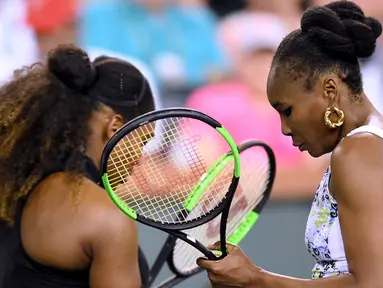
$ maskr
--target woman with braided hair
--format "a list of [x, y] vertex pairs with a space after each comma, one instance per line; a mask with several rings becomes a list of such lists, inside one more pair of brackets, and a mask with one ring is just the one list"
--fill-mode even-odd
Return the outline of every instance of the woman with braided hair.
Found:
[[14, 79], [0, 89], [0, 201], [0, 219], [13, 226], [17, 236], [15, 244], [8, 248], [14, 250], [5, 278], [4, 288], [47, 288], [62, 287], [139, 288], [146, 279], [144, 260], [139, 249], [135, 222], [120, 212], [100, 186], [101, 178], [98, 167], [104, 146], [109, 139], [125, 122], [154, 109], [154, 102], [151, 90], [145, 78], [136, 67], [125, 61], [105, 56], [100, 57], [91, 62], [86, 53], [77, 47], [66, 45], [52, 50], [48, 57], [47, 64], [38, 64], [18, 72]]
[[[208, 271], [209, 278], [215, 287], [275, 288], [344, 288], [365, 288], [382, 287], [383, 279], [383, 229], [383, 118], [364, 94], [360, 69], [358, 59], [370, 57], [374, 53], [377, 39], [382, 34], [382, 26], [376, 19], [365, 16], [361, 8], [351, 1], [336, 1], [329, 4], [308, 9], [302, 16], [300, 29], [294, 31], [283, 40], [274, 56], [267, 84], [269, 102], [280, 115], [283, 134], [292, 138], [293, 144], [301, 151], [306, 151], [314, 158], [331, 152], [331, 164], [324, 176], [316, 192], [307, 224], [305, 238], [308, 249], [316, 261], [311, 280], [291, 278], [270, 273], [254, 265], [238, 246], [229, 245], [229, 256], [219, 261], [198, 260], [198, 264]], [[217, 243], [210, 247], [215, 251], [221, 246]]]

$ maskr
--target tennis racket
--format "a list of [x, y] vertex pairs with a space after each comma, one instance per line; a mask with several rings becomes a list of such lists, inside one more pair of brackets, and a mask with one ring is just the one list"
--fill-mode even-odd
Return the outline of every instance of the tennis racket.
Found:
[[[235, 191], [238, 184], [240, 173], [240, 160], [237, 146], [227, 130], [218, 122], [207, 115], [197, 111], [183, 108], [172, 108], [150, 112], [134, 119], [123, 126], [108, 142], [104, 149], [101, 159], [102, 180], [107, 193], [117, 206], [128, 216], [141, 223], [166, 232], [184, 241], [197, 249], [208, 258], [214, 260], [218, 258], [205, 246], [182, 230], [190, 229], [203, 224], [213, 219], [222, 213], [222, 231], [225, 236], [227, 215]], [[221, 151], [230, 151], [233, 161], [223, 161]], [[222, 254], [226, 256], [226, 243], [222, 248]]]
[[[238, 245], [251, 229], [258, 219], [259, 215], [267, 202], [271, 191], [275, 176], [276, 167], [274, 154], [271, 148], [264, 143], [257, 141], [249, 141], [240, 145], [239, 149], [241, 161], [241, 178], [232, 202], [227, 224], [227, 242]], [[196, 264], [196, 260], [203, 255], [198, 251], [185, 244], [185, 243], [170, 235], [165, 243], [152, 268], [147, 287], [150, 287], [166, 261], [171, 271], [174, 275], [161, 283], [158, 287], [163, 288], [168, 288], [176, 285], [192, 276], [197, 274], [202, 271]], [[205, 245], [211, 244], [221, 239], [219, 230], [220, 220], [220, 216], [209, 222], [188, 231], [189, 236], [198, 238], [201, 243]], [[229, 153], [227, 157], [231, 157]]]

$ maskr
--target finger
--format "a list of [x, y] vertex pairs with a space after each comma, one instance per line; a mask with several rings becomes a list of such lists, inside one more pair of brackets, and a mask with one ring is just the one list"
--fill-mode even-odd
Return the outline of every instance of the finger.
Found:
[[[217, 251], [221, 252], [222, 251], [221, 242], [219, 241], [213, 244], [208, 246], [208, 249]], [[226, 248], [226, 250], [228, 254], [232, 252], [235, 248], [239, 247], [238, 246], [233, 244], [227, 243]], [[221, 255], [217, 253], [217, 256], [219, 256]]]
[[216, 242], [213, 244], [208, 246], [208, 249], [212, 250], [216, 250], [220, 251], [221, 249], [221, 242], [219, 241], [217, 242]]
[[197, 265], [206, 270], [212, 269], [212, 266], [214, 261], [211, 261], [206, 258], [201, 258], [203, 257], [199, 258], [198, 258], [196, 262], [197, 264]]
[[238, 247], [238, 246], [233, 244], [227, 243], [226, 248], [228, 254], [232, 252], [232, 251]]

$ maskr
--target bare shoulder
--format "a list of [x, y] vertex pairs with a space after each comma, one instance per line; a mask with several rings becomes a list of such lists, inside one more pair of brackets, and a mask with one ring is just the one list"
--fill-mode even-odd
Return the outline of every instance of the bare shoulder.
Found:
[[383, 139], [377, 136], [370, 133], [358, 133], [351, 136], [344, 138], [338, 145], [333, 152], [331, 156], [331, 166], [335, 168], [339, 166], [345, 166], [346, 163], [361, 162], [362, 165], [367, 162], [372, 162], [369, 164], [379, 164], [379, 163], [383, 164], [383, 155]]
[[383, 268], [383, 251], [381, 247], [383, 236], [381, 225], [383, 218], [383, 139], [368, 133], [358, 133], [344, 139], [333, 152], [331, 160], [331, 169], [330, 190], [335, 197], [338, 205], [339, 219], [346, 255], [350, 273], [354, 274], [359, 283], [358, 287], [378, 287], [383, 280], [383, 276], [381, 272]]
[[104, 189], [89, 181], [85, 181], [82, 186], [83, 197], [81, 205], [82, 207], [83, 219], [87, 219], [88, 224], [87, 231], [86, 246], [92, 259], [90, 277], [90, 287], [94, 288], [103, 287], [113, 287], [117, 288], [136, 287], [141, 287], [141, 283], [140, 272], [138, 262], [138, 241], [137, 228], [135, 222], [119, 210], [109, 197]]
[[[383, 183], [380, 183], [383, 173], [383, 139], [370, 133], [358, 133], [345, 138], [339, 144], [333, 152], [331, 158], [331, 190], [337, 198], [342, 196], [342, 194], [347, 193], [347, 198], [351, 198], [354, 193], [351, 191], [357, 191], [357, 187], [363, 191], [363, 197], [367, 197], [367, 193], [376, 193], [378, 190], [376, 186], [381, 187]], [[372, 188], [372, 186], [376, 187], [375, 189], [366, 189], [370, 186]]]
[[109, 238], [115, 236], [119, 238], [123, 237], [125, 241], [128, 237], [136, 237], [137, 234], [135, 221], [130, 218], [121, 211], [119, 209], [112, 201], [107, 194], [106, 191], [94, 183], [87, 179], [82, 184], [80, 193], [82, 193], [81, 200], [81, 217], [87, 224], [87, 229], [91, 241], [93, 242], [97, 239], [103, 239], [107, 234]]

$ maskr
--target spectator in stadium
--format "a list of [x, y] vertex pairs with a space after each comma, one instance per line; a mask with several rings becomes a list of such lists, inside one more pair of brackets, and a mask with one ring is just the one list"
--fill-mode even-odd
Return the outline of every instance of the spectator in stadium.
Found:
[[28, 11], [26, 3], [21, 0], [2, 0], [0, 3], [0, 79], [0, 84], [1, 84], [9, 80], [12, 75], [13, 71], [23, 65], [29, 65], [37, 61], [39, 54], [38, 49], [38, 45], [35, 33], [33, 29], [27, 22], [27, 15]]
[[290, 31], [296, 28], [299, 24], [300, 6], [297, 0], [290, 1], [268, 0], [270, 1], [258, 0], [245, 0], [246, 5], [244, 9], [230, 13], [220, 20], [218, 27], [218, 38], [224, 52], [229, 58], [231, 60], [237, 57], [238, 53], [240, 53], [241, 42], [243, 42], [243, 38], [250, 38], [254, 30], [263, 29], [262, 22], [258, 19], [263, 18], [275, 18], [274, 22], [279, 24], [274, 24], [273, 27], [276, 31], [270, 31], [270, 33], [279, 33], [280, 30], [284, 29], [286, 34]]
[[81, 9], [79, 42], [84, 49], [95, 48], [106, 49], [132, 57], [144, 62], [153, 72], [158, 81], [160, 86], [193, 86], [202, 84], [212, 79], [225, 68], [226, 64], [216, 40], [216, 20], [214, 15], [202, 1], [177, 1], [155, 0], [142, 0], [126, 1], [119, 0], [115, 1], [87, 1]]

